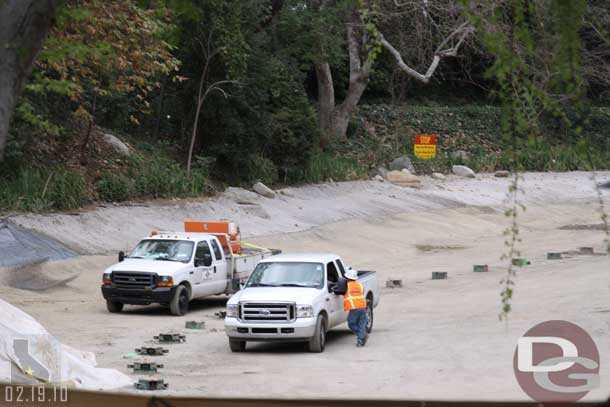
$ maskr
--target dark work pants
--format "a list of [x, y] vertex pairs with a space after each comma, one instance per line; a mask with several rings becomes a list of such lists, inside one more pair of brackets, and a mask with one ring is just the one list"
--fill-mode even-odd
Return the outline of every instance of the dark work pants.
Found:
[[366, 308], [349, 311], [347, 322], [350, 329], [353, 333], [357, 335], [358, 341], [359, 343], [363, 343], [365, 339], [366, 335], [367, 315]]

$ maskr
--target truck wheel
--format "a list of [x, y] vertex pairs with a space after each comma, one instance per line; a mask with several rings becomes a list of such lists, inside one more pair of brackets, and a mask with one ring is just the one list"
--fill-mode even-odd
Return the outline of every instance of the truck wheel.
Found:
[[315, 353], [321, 353], [324, 351], [326, 338], [326, 323], [324, 315], [319, 315], [317, 320], [315, 332], [313, 337], [309, 340], [308, 345], [308, 351]]
[[239, 340], [233, 339], [229, 339], [229, 345], [232, 352], [244, 352], [246, 348], [246, 341]]
[[123, 310], [124, 304], [122, 303], [109, 300], [106, 301], [108, 311], [111, 313], [119, 313]]
[[367, 333], [371, 333], [373, 328], [374, 317], [373, 310], [373, 299], [369, 296], [367, 299], [367, 306], [366, 310], [367, 320], [366, 329]]
[[176, 316], [181, 316], [185, 315], [188, 311], [189, 305], [189, 298], [188, 289], [183, 285], [179, 285], [170, 304], [170, 309], [172, 314]]

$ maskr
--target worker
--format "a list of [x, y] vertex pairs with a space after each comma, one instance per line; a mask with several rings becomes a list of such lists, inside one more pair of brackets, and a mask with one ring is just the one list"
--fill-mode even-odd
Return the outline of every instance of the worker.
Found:
[[345, 273], [345, 276], [348, 281], [347, 284], [347, 290], [344, 296], [344, 311], [349, 311], [347, 322], [350, 329], [353, 333], [357, 335], [357, 342], [356, 346], [360, 347], [364, 346], [367, 340], [367, 332], [366, 328], [367, 324], [367, 306], [364, 294], [364, 288], [362, 284], [356, 280], [359, 278], [357, 272], [350, 267]]

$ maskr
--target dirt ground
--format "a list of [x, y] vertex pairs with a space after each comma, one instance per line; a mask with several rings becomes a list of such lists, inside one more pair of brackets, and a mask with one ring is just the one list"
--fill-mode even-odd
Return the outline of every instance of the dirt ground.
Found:
[[[401, 205], [377, 213], [366, 208], [347, 217], [329, 215], [311, 229], [276, 233], [271, 226], [259, 230], [267, 234], [249, 240], [288, 252], [333, 251], [357, 269], [377, 270], [381, 286], [388, 279], [403, 279], [403, 288], [383, 288], [381, 302], [376, 310], [374, 331], [366, 348], [355, 348], [355, 340], [344, 325], [330, 332], [325, 353], [309, 355], [300, 344], [248, 344], [248, 353], [231, 354], [221, 321], [213, 313], [223, 309], [227, 297], [221, 296], [192, 302], [192, 312], [185, 317], [173, 317], [161, 306], [129, 307], [121, 315], [109, 314], [99, 292], [101, 270], [115, 261], [115, 255], [88, 255], [44, 266], [44, 273], [79, 271], [77, 279], [45, 291], [28, 291], [2, 286], [0, 296], [34, 316], [65, 344], [95, 352], [101, 367], [111, 367], [129, 373], [124, 355], [140, 346], [154, 343], [151, 336], [166, 332], [182, 332], [188, 336], [185, 344], [168, 345], [169, 354], [155, 359], [166, 366], [159, 375], [171, 383], [166, 393], [187, 396], [337, 398], [486, 399], [527, 399], [514, 378], [512, 361], [517, 339], [531, 327], [548, 319], [562, 319], [574, 322], [589, 332], [596, 342], [601, 356], [601, 386], [586, 397], [594, 401], [608, 398], [610, 385], [610, 256], [575, 255], [559, 260], [546, 260], [546, 252], [575, 250], [582, 246], [593, 246], [598, 253], [603, 251], [604, 233], [593, 226], [600, 223], [595, 194], [582, 172], [565, 188], [566, 175], [535, 176], [537, 185], [526, 192], [527, 210], [521, 217], [521, 255], [533, 263], [518, 269], [513, 308], [508, 322], [499, 322], [501, 279], [506, 273], [506, 262], [499, 259], [505, 250], [503, 231], [509, 224], [501, 205], [507, 181], [488, 180], [494, 186], [484, 189], [485, 180], [445, 182], [440, 189], [430, 182], [422, 192], [436, 197], [435, 208], [416, 198], [420, 192], [368, 183], [376, 194], [405, 194]], [[186, 320], [206, 321], [205, 330], [188, 330], [183, 327]], [[490, 264], [490, 273], [472, 273], [472, 264]], [[448, 280], [430, 280], [431, 271], [448, 271]], [[347, 201], [350, 195], [341, 184], [335, 192]], [[59, 228], [65, 228], [65, 220], [58, 219]], [[298, 189], [293, 199], [303, 199]]]

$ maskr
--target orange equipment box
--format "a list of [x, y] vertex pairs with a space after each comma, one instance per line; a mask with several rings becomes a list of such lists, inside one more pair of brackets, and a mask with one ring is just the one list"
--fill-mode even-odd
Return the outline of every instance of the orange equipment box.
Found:
[[[237, 253], [241, 252], [241, 244], [237, 240], [240, 233], [239, 228], [236, 223], [225, 221], [207, 221], [203, 222], [199, 221], [185, 221], [184, 226], [185, 232], [198, 233], [206, 233], [214, 235], [219, 239], [225, 251], [228, 251], [230, 244], [232, 252]], [[227, 236], [229, 237], [230, 241], [227, 241]]]

